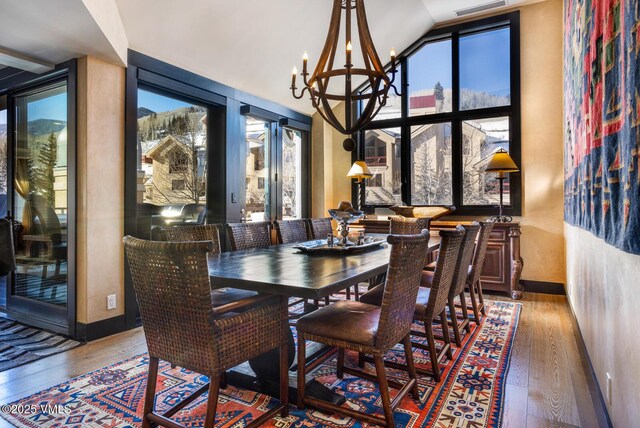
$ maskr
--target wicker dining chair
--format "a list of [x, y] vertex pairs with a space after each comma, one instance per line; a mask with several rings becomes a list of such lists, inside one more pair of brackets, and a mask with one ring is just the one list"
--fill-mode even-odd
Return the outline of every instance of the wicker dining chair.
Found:
[[[471, 331], [469, 320], [465, 290], [467, 282], [468, 274], [472, 261], [476, 240], [480, 227], [479, 223], [475, 222], [469, 225], [462, 226], [465, 233], [460, 249], [451, 287], [447, 299], [451, 326], [454, 333], [455, 342], [458, 348], [462, 346], [462, 337], [461, 332], [464, 328], [469, 334]], [[435, 272], [425, 271], [423, 278], [422, 286], [431, 287], [431, 282], [435, 276]], [[459, 297], [462, 316], [458, 318], [456, 310], [455, 297]]]
[[[393, 412], [407, 392], [411, 391], [414, 399], [419, 399], [417, 381], [409, 335], [411, 327], [420, 280], [428, 249], [428, 234], [416, 235], [389, 235], [387, 241], [392, 245], [385, 288], [381, 306], [370, 305], [355, 301], [341, 301], [319, 309], [301, 318], [297, 323], [298, 341], [298, 407], [303, 408], [305, 404], [319, 409], [342, 414], [371, 423], [390, 427], [394, 426]], [[337, 405], [305, 395], [305, 385], [306, 343], [307, 339], [338, 348], [337, 376], [342, 379], [344, 372], [379, 383], [384, 418]], [[387, 379], [383, 359], [384, 354], [399, 342], [403, 342], [410, 379], [404, 384], [394, 379]], [[376, 377], [357, 369], [344, 366], [345, 349], [366, 353], [373, 356], [376, 368]], [[390, 399], [389, 386], [400, 390], [392, 403]]]
[[308, 220], [310, 235], [312, 239], [325, 239], [329, 234], [333, 233], [333, 230], [330, 218], [310, 218]]
[[227, 224], [226, 227], [232, 251], [245, 250], [255, 248], [268, 248], [271, 244], [271, 224], [267, 221], [260, 221], [258, 222], [234, 223]]
[[307, 229], [307, 219], [295, 219], [293, 220], [280, 220], [274, 221], [274, 225], [277, 235], [278, 243], [283, 244], [302, 242], [309, 240]]
[[[217, 255], [221, 253], [220, 236], [220, 231], [222, 225], [211, 224], [204, 225], [194, 225], [166, 227], [161, 229], [167, 242], [184, 242], [207, 241], [212, 242], [213, 246], [209, 256]], [[214, 306], [218, 306], [231, 303], [235, 301], [255, 296], [259, 293], [252, 291], [225, 287], [221, 288], [215, 284], [212, 284], [212, 301]]]
[[480, 230], [476, 244], [473, 262], [470, 269], [467, 281], [467, 285], [469, 289], [474, 317], [475, 324], [478, 324], [481, 320], [481, 315], [486, 315], [481, 282], [481, 274], [490, 237], [494, 226], [494, 222], [480, 222]]
[[[288, 414], [288, 384], [287, 307], [285, 297], [261, 295], [217, 307], [212, 305], [206, 254], [215, 248], [211, 241], [166, 243], [148, 241], [126, 236], [124, 242], [149, 354], [149, 368], [143, 414], [143, 427], [149, 427], [153, 424], [175, 427], [182, 426], [170, 418], [208, 390], [207, 406], [204, 427], [214, 427], [221, 375], [227, 369], [276, 348], [280, 351], [280, 403], [249, 425], [255, 427], [269, 420], [278, 412], [284, 417]], [[208, 376], [211, 381], [161, 415], [153, 410], [158, 377], [158, 367], [160, 359], [186, 369]]]
[[214, 244], [212, 252], [214, 254], [218, 254], [221, 252], [220, 241], [220, 236], [219, 232], [221, 225], [211, 224], [198, 224], [196, 225], [185, 225], [169, 227], [163, 227], [162, 230], [166, 241], [172, 242], [187, 241], [210, 241]]
[[[434, 376], [435, 381], [440, 381], [441, 377], [439, 364], [441, 359], [446, 355], [451, 360], [452, 355], [446, 309], [448, 302], [448, 296], [452, 285], [458, 258], [465, 233], [461, 225], [454, 230], [443, 230], [439, 232], [441, 238], [440, 251], [441, 256], [437, 260], [435, 273], [431, 279], [431, 288], [420, 287], [416, 301], [414, 319], [423, 322], [425, 331], [411, 330], [412, 335], [423, 337], [427, 338], [427, 346], [420, 342], [412, 342], [412, 346], [429, 351], [432, 366], [432, 370], [417, 368], [418, 373]], [[379, 285], [361, 296], [361, 301], [369, 304], [380, 305], [385, 291], [384, 285]], [[433, 324], [438, 318], [442, 326], [444, 344], [438, 353], [433, 330]], [[409, 368], [405, 365], [388, 361], [384, 363], [391, 367], [405, 370]], [[364, 363], [367, 358], [362, 352], [359, 356], [359, 366], [364, 368]], [[424, 280], [424, 276], [428, 274], [423, 270], [421, 285]]]
[[404, 235], [409, 234], [419, 234], [423, 230], [429, 230], [431, 219], [429, 218], [415, 218], [399, 216], [390, 216], [390, 233]]

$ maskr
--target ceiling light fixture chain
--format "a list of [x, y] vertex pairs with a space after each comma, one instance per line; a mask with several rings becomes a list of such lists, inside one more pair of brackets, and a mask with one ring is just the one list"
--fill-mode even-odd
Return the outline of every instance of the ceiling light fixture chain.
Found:
[[[298, 94], [296, 85], [298, 70], [294, 66], [291, 87], [294, 98], [301, 99], [308, 93], [313, 106], [325, 121], [341, 133], [349, 137], [342, 143], [346, 151], [355, 150], [353, 135], [369, 124], [387, 102], [391, 88], [400, 97], [400, 93], [394, 84], [397, 71], [396, 56], [395, 50], [391, 50], [391, 68], [386, 72], [377, 53], [370, 33], [365, 11], [364, 0], [334, 0], [332, 14], [325, 44], [313, 73], [308, 72], [308, 55], [305, 51], [303, 58], [302, 78], [304, 86]], [[345, 15], [345, 63], [343, 67], [334, 67], [338, 50], [343, 10]], [[363, 65], [358, 67], [353, 64], [352, 13], [354, 13]], [[362, 93], [353, 94], [353, 76], [362, 76], [368, 81], [369, 91]], [[331, 108], [331, 101], [345, 102], [345, 112], [344, 125], [340, 121]], [[329, 87], [331, 80], [336, 78], [344, 78], [344, 94], [330, 92]], [[362, 110], [356, 120], [352, 109], [356, 100], [362, 103]]]

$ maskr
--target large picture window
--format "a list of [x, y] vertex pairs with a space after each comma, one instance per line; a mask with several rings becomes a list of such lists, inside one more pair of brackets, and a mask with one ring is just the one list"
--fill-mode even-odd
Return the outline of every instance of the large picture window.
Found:
[[[365, 159], [374, 176], [365, 182], [364, 203], [369, 209], [400, 204], [417, 205], [455, 205], [459, 214], [491, 214], [499, 199], [499, 186], [494, 174], [485, 173], [485, 167], [494, 152], [500, 149], [508, 150], [516, 163], [520, 165], [519, 16], [516, 12], [432, 31], [400, 55], [402, 73], [398, 74], [403, 96], [390, 98], [391, 106], [384, 109], [360, 136], [359, 155]], [[505, 204], [509, 213], [516, 216], [520, 213], [520, 176], [512, 173], [505, 183]]]

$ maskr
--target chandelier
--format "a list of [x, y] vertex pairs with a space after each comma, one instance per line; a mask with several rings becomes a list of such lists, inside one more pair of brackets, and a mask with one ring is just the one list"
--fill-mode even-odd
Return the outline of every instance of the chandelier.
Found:
[[[315, 69], [310, 76], [307, 68], [308, 56], [306, 52], [303, 57], [302, 75], [304, 86], [298, 94], [296, 83], [298, 72], [294, 66], [291, 88], [294, 98], [301, 99], [308, 91], [313, 107], [317, 110], [324, 120], [341, 133], [348, 136], [343, 143], [344, 150], [353, 151], [356, 145], [353, 135], [364, 128], [386, 104], [389, 91], [393, 88], [396, 95], [401, 96], [394, 84], [397, 71], [395, 50], [391, 49], [391, 68], [387, 74], [378, 56], [369, 31], [363, 0], [334, 0], [330, 24], [325, 44]], [[352, 40], [352, 15], [354, 11], [362, 60], [362, 65], [356, 68], [352, 62], [353, 47]], [[343, 11], [345, 24], [345, 52], [346, 60], [344, 66], [335, 66], [336, 55], [339, 49], [339, 40]], [[362, 93], [353, 94], [353, 76], [362, 76], [370, 89]], [[344, 126], [334, 113], [330, 105], [331, 101], [345, 102]], [[329, 87], [332, 79], [344, 79], [344, 94], [330, 92]], [[355, 120], [353, 112], [354, 101], [362, 104], [360, 115]]]

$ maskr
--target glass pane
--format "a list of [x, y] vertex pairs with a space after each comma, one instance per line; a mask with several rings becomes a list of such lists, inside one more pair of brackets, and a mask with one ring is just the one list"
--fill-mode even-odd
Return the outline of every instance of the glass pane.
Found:
[[282, 219], [302, 218], [301, 207], [302, 209], [302, 181], [301, 177], [302, 171], [302, 132], [288, 128], [283, 128], [283, 169], [282, 173], [283, 203]]
[[[5, 217], [7, 213], [7, 130], [7, 113], [5, 105], [6, 97], [0, 97], [0, 217]], [[6, 308], [6, 276], [0, 276], [0, 308]]]
[[452, 62], [451, 39], [426, 44], [417, 52], [408, 58], [409, 69], [410, 107], [409, 116], [424, 115], [452, 111]]
[[510, 29], [507, 27], [499, 29], [482, 32], [460, 37], [460, 110], [465, 110], [510, 105]]
[[203, 222], [206, 208], [207, 144], [207, 111], [205, 107], [144, 90], [138, 90], [138, 191], [137, 196], [139, 224], [138, 236], [148, 239], [155, 236], [151, 232], [159, 226]]
[[[390, 88], [385, 106], [379, 111], [374, 120], [381, 120], [397, 118], [401, 118], [401, 97], [397, 96], [393, 88]], [[398, 65], [394, 84], [400, 93], [401, 88], [401, 66]], [[365, 93], [369, 93], [371, 89], [367, 89], [362, 92]], [[361, 108], [365, 108], [364, 103]], [[392, 78], [391, 73], [388, 77]]]
[[15, 156], [15, 196], [14, 217], [22, 225], [22, 232], [17, 240], [16, 257], [17, 267], [13, 293], [18, 296], [37, 300], [63, 307], [67, 306], [67, 210], [68, 206], [67, 183], [67, 82], [61, 82], [38, 91], [16, 97], [16, 128], [17, 144]]
[[7, 145], [7, 111], [5, 105], [5, 99], [0, 96], [0, 217], [5, 217], [7, 213], [7, 189], [8, 181], [7, 172], [8, 174], [7, 165], [8, 158]]
[[246, 143], [247, 147], [246, 156], [246, 194], [245, 198], [246, 216], [246, 221], [259, 221], [270, 220], [270, 200], [269, 196], [270, 174], [270, 161], [269, 157], [270, 149], [270, 123], [247, 116], [246, 121]]
[[[509, 152], [510, 133], [508, 117], [501, 117], [487, 119], [468, 121], [463, 122], [462, 126], [463, 142], [463, 171], [464, 175], [463, 192], [463, 205], [497, 205], [499, 201], [499, 182], [495, 173], [485, 173], [484, 169], [491, 158], [492, 154], [501, 148]], [[504, 182], [504, 205], [510, 205], [509, 182], [509, 173]]]
[[411, 200], [411, 205], [449, 205], [453, 204], [452, 193], [452, 164], [451, 141], [451, 123], [439, 123], [435, 124], [415, 126], [411, 128], [411, 181], [412, 185]]
[[386, 129], [372, 130], [365, 131], [365, 161], [373, 175], [371, 179], [365, 180], [365, 200], [367, 205], [396, 205], [401, 203], [401, 139], [400, 128], [390, 128]]

